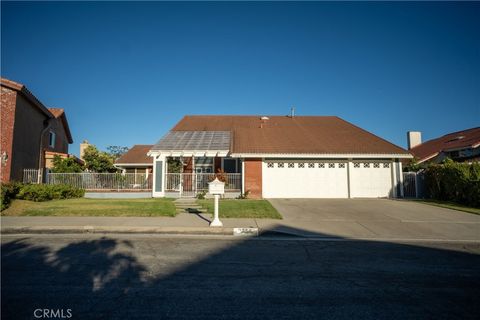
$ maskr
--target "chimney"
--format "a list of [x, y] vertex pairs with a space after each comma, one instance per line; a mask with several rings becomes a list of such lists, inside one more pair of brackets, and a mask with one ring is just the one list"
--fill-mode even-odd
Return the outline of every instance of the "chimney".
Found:
[[89, 142], [86, 140], [84, 140], [80, 145], [80, 159], [83, 160], [84, 160], [83, 158], [85, 149], [89, 146], [90, 146]]
[[409, 150], [421, 144], [422, 143], [421, 132], [417, 131], [409, 131], [407, 132], [407, 136], [408, 148]]

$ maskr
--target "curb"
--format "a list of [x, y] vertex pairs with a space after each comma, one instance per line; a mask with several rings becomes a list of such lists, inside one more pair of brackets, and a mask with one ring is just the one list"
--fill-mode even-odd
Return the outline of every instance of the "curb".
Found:
[[261, 231], [257, 228], [238, 228], [216, 227], [110, 227], [80, 226], [57, 226], [53, 227], [39, 226], [34, 226], [30, 227], [3, 227], [0, 232], [2, 234], [89, 234], [105, 234], [109, 233], [124, 234], [162, 234], [195, 235], [218, 235], [241, 236], [258, 236]]
[[79, 227], [59, 226], [57, 227], [6, 227], [1, 229], [1, 234], [100, 234], [111, 233], [134, 234], [138, 233], [145, 234], [174, 234], [197, 235], [234, 235], [234, 228], [222, 228], [200, 227], [127, 227], [129, 228], [121, 227], [103, 227], [85, 226]]

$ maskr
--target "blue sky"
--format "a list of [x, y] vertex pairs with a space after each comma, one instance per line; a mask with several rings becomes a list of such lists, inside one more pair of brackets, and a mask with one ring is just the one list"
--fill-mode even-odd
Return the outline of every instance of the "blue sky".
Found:
[[78, 144], [85, 138], [102, 149], [109, 145], [153, 144], [186, 114], [240, 114], [285, 115], [293, 104], [298, 115], [337, 115], [398, 145], [406, 147], [406, 130], [422, 130], [424, 141], [446, 133], [480, 126], [480, 3], [344, 3], [202, 2], [188, 3], [146, 2], [140, 3], [118, 2], [1, 2], [1, 75], [24, 84], [46, 105], [66, 109], [75, 142], [70, 148], [71, 153], [78, 154]]

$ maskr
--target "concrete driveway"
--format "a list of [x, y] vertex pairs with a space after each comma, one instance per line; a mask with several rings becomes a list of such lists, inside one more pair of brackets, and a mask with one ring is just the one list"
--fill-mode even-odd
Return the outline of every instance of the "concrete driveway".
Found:
[[417, 203], [411, 201], [380, 199], [270, 199], [271, 204], [283, 215], [284, 220], [280, 221], [265, 220], [257, 219], [259, 228], [309, 236], [372, 239], [398, 239], [405, 240], [409, 239], [456, 240], [480, 240], [480, 216], [464, 212]]

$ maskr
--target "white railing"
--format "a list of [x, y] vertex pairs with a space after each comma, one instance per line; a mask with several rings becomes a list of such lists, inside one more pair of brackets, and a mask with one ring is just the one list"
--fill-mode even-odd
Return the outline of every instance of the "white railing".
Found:
[[169, 192], [196, 193], [208, 190], [208, 183], [218, 176], [221, 180], [225, 180], [225, 191], [241, 191], [241, 186], [242, 178], [241, 173], [223, 173], [219, 174], [203, 173], [166, 173], [166, 191]]
[[48, 173], [46, 177], [46, 184], [66, 184], [87, 190], [152, 190], [152, 181], [153, 177], [152, 174], [118, 173]]
[[34, 183], [34, 184], [38, 183], [38, 179], [39, 171], [38, 169], [24, 169], [23, 174], [23, 183]]
[[425, 189], [424, 175], [423, 172], [403, 172], [403, 180], [404, 198], [423, 198], [425, 193], [424, 189]]

